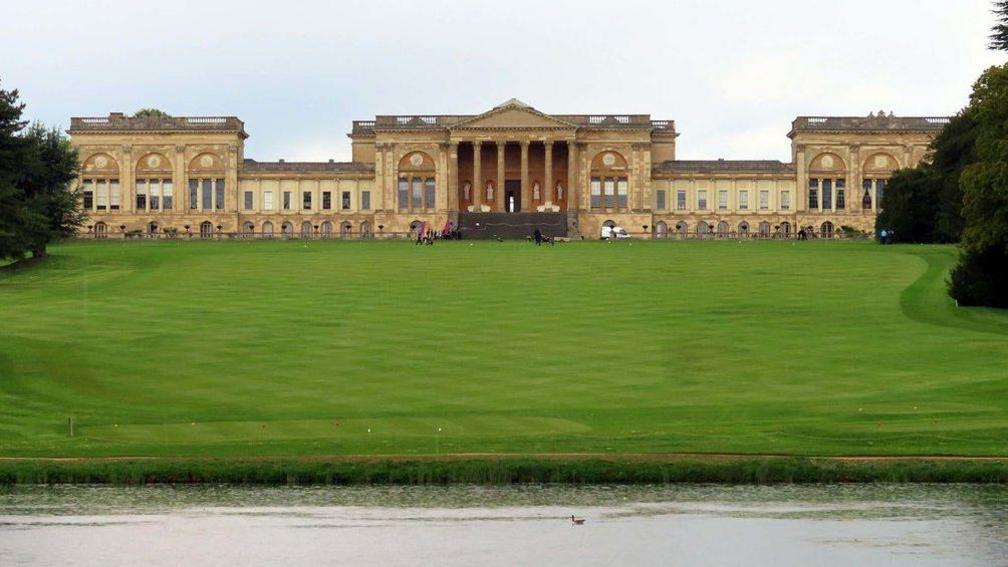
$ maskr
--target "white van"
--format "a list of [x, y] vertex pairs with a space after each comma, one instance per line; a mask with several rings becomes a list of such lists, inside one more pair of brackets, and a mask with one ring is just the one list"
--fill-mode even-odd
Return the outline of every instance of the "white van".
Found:
[[614, 239], [629, 239], [631, 237], [623, 227], [613, 227], [603, 226], [601, 230], [601, 239], [605, 240]]

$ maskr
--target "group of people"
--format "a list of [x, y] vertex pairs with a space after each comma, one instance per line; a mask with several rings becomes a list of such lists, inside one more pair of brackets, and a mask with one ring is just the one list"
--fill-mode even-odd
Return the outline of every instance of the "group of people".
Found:
[[555, 245], [555, 238], [544, 234], [539, 228], [536, 228], [532, 234], [531, 238], [537, 246], [541, 246], [543, 243], [550, 244], [551, 246]]
[[884, 245], [893, 244], [896, 242], [895, 231], [892, 229], [882, 229], [879, 235], [879, 239], [880, 243]]
[[435, 240], [441, 239], [454, 240], [461, 240], [461, 231], [449, 220], [440, 231], [428, 227], [427, 223], [422, 223], [414, 229], [416, 237], [415, 242], [416, 245], [433, 245]]

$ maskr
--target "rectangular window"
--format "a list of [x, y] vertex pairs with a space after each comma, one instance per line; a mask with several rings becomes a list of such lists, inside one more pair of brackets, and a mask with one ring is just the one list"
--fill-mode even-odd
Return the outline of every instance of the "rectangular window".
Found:
[[791, 204], [790, 195], [790, 191], [781, 191], [780, 196], [780, 210], [790, 210]]
[[885, 189], [887, 185], [887, 180], [883, 179], [879, 179], [875, 181], [876, 187], [876, 201], [877, 207], [880, 211], [884, 205], [883, 198]]
[[370, 195], [370, 191], [362, 191], [360, 196], [361, 200], [361, 204], [360, 206], [362, 210], [371, 210]]
[[283, 191], [283, 210], [291, 210], [291, 199], [292, 195], [290, 191]]
[[170, 180], [162, 180], [162, 206], [163, 210], [171, 210], [173, 207], [173, 182]]
[[91, 210], [94, 205], [94, 196], [93, 187], [94, 185], [92, 180], [83, 180], [83, 208], [86, 210]]
[[[341, 210], [351, 210], [351, 193], [348, 191], [343, 191], [341, 197]], [[432, 207], [434, 205], [429, 205]]]
[[423, 198], [423, 186], [422, 181], [419, 177], [415, 177], [412, 181], [411, 197], [412, 201], [412, 207], [414, 210], [422, 208]]
[[322, 210], [331, 210], [332, 206], [332, 198], [331, 200], [332, 192], [330, 191], [322, 191]]
[[309, 191], [302, 191], [302, 210], [311, 210], [312, 206], [312, 193]]
[[707, 190], [698, 190], [698, 210], [707, 210]]
[[148, 180], [149, 209], [153, 211], [160, 209], [160, 184], [159, 180]]
[[617, 199], [616, 203], [618, 208], [628, 208], [628, 182], [627, 178], [619, 178], [617, 181]]
[[593, 177], [590, 182], [590, 208], [602, 208], [602, 193], [601, 178]]
[[253, 206], [253, 191], [245, 191], [243, 194], [244, 201], [243, 206], [246, 211], [252, 210]]
[[687, 209], [687, 195], [685, 190], [677, 190], [677, 210], [683, 211]]
[[110, 210], [120, 210], [121, 206], [121, 190], [119, 180], [110, 180]]
[[719, 210], [726, 210], [728, 207], [728, 190], [718, 190], [718, 206]]
[[769, 210], [769, 190], [761, 190], [759, 194], [759, 206], [760, 210]]
[[189, 208], [194, 210], [198, 208], [199, 201], [198, 196], [198, 180], [189, 180]]
[[603, 187], [605, 198], [605, 204], [606, 208], [616, 208], [616, 182], [615, 178], [605, 178]]
[[409, 181], [405, 178], [400, 178], [398, 184], [398, 210], [403, 211], [408, 210], [409, 186]]
[[808, 209], [818, 209], [819, 207], [818, 197], [819, 179], [809, 179], [808, 202]]
[[836, 193], [836, 209], [840, 210], [845, 209], [846, 205], [845, 179], [839, 179], [835, 181]]
[[656, 201], [655, 208], [660, 211], [664, 211], [666, 207], [666, 192], [663, 190], [656, 190]]
[[741, 190], [739, 193], [739, 210], [748, 210], [749, 206], [749, 190]]
[[147, 207], [147, 184], [146, 180], [136, 180], [136, 211], [145, 211]]
[[263, 194], [263, 210], [274, 210], [273, 195], [273, 191], [265, 191]]
[[213, 209], [213, 182], [209, 179], [204, 179], [201, 184], [202, 194], [202, 210], [209, 211]]
[[215, 182], [215, 209], [220, 210], [224, 210], [225, 192], [225, 181], [222, 179], [217, 179]]
[[832, 200], [833, 194], [833, 181], [830, 179], [824, 179], [822, 182], [822, 194], [823, 204], [822, 206], [823, 210], [831, 210], [833, 202]]
[[103, 180], [98, 180], [95, 185], [96, 189], [96, 209], [100, 211], [107, 210], [108, 202], [108, 196], [107, 192], [108, 188], [107, 182]]

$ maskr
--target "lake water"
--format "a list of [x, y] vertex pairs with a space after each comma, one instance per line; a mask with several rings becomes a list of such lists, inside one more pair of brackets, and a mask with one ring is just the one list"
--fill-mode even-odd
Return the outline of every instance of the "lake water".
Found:
[[[0, 489], [0, 565], [699, 565], [1008, 565], [1008, 489], [1002, 487], [914, 485], [910, 486], [650, 487], [454, 487], [250, 488], [228, 487], [23, 487]], [[572, 526], [570, 514], [587, 519], [583, 526]]]

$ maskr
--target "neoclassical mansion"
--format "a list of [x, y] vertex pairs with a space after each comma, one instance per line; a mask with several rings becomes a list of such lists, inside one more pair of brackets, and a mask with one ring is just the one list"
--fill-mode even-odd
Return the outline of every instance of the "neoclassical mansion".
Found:
[[768, 160], [676, 160], [676, 123], [642, 114], [545, 114], [514, 98], [479, 115], [381, 115], [352, 123], [352, 162], [259, 161], [245, 157], [245, 124], [236, 117], [179, 117], [155, 114], [131, 117], [118, 112], [100, 118], [72, 118], [70, 134], [81, 160], [80, 201], [90, 217], [81, 231], [100, 238], [134, 232], [156, 235], [171, 232], [194, 237], [222, 236], [314, 238], [325, 237], [362, 238], [404, 236], [421, 224], [439, 229], [449, 221], [473, 237], [490, 237], [479, 228], [506, 225], [510, 218], [522, 230], [541, 223], [573, 237], [597, 238], [603, 224], [618, 225], [641, 237], [783, 237], [809, 226], [826, 237], [845, 227], [871, 232], [887, 180], [894, 170], [915, 165], [925, 157], [932, 139], [948, 118], [898, 117], [880, 112], [858, 117], [799, 117], [791, 124], [791, 163]]

